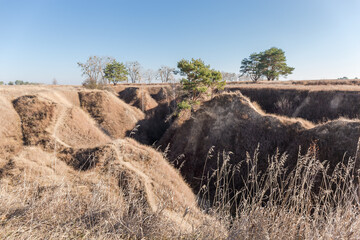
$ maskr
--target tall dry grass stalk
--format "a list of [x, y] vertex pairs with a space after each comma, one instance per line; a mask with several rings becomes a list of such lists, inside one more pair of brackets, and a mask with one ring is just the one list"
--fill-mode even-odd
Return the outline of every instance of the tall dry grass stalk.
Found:
[[[317, 157], [317, 148], [314, 144], [305, 155], [298, 155], [297, 165], [291, 170], [287, 168], [287, 155], [278, 153], [268, 159], [267, 167], [264, 172], [259, 171], [259, 164], [258, 159], [259, 149], [258, 147], [253, 156], [247, 155], [246, 160], [235, 165], [230, 164], [231, 153], [227, 152], [217, 156], [218, 168], [210, 175], [204, 176], [204, 183], [198, 194], [200, 206], [212, 215], [222, 220], [223, 224], [227, 226], [229, 231], [228, 239], [360, 239], [360, 216], [358, 188], [358, 182], [359, 178], [355, 168], [355, 158], [343, 159], [330, 174], [328, 162], [320, 162]], [[239, 189], [234, 188], [237, 174], [244, 165], [247, 173], [242, 174], [243, 188]], [[210, 194], [211, 187], [215, 187], [215, 194]], [[210, 148], [208, 159], [212, 152]]]
[[[34, 180], [34, 176], [25, 172], [11, 184], [0, 182], [0, 239], [204, 239], [360, 239], [360, 217], [358, 193], [358, 174], [355, 170], [355, 158], [343, 159], [329, 175], [328, 163], [318, 161], [316, 146], [312, 146], [304, 156], [299, 154], [296, 166], [292, 169], [287, 168], [287, 155], [278, 153], [269, 158], [267, 163], [268, 167], [264, 172], [259, 171], [258, 148], [252, 156], [248, 154], [245, 160], [235, 165], [230, 164], [231, 152], [225, 152], [216, 155], [218, 167], [210, 174], [205, 174], [199, 194], [199, 204], [205, 212], [212, 216], [216, 224], [211, 220], [194, 228], [191, 233], [183, 233], [174, 223], [162, 217], [162, 207], [156, 212], [150, 211], [146, 203], [145, 196], [134, 187], [130, 187], [126, 193], [121, 196], [114, 194], [113, 187], [105, 173], [96, 184], [90, 184], [76, 177], [70, 181], [51, 181], [45, 185]], [[242, 179], [244, 187], [240, 189], [235, 189], [235, 181], [239, 181], [238, 173], [242, 168], [247, 170]], [[220, 225], [228, 231], [222, 236], [216, 235], [212, 226]], [[208, 162], [214, 153], [212, 148], [207, 157]]]
[[130, 191], [126, 199], [113, 195], [106, 182], [102, 181], [91, 187], [91, 193], [84, 193], [80, 186], [70, 186], [65, 182], [58, 184], [49, 186], [49, 189], [36, 183], [30, 183], [25, 180], [18, 183], [23, 186], [14, 188], [9, 186], [1, 185], [0, 194], [0, 239], [131, 239], [140, 239], [144, 237], [158, 238], [163, 236], [167, 236], [171, 231], [171, 227], [159, 217], [159, 213], [149, 211], [145, 203], [144, 196], [140, 196], [133, 191]]
[[[104, 170], [101, 175], [94, 172], [78, 171], [76, 175], [67, 175], [66, 172], [54, 171], [54, 175], [49, 176], [40, 172], [35, 173], [24, 168], [19, 175], [0, 179], [0, 239], [140, 239], [171, 239], [175, 238], [182, 239], [213, 239], [218, 238], [218, 231], [212, 227], [214, 220], [210, 218], [201, 225], [189, 231], [185, 231], [169, 216], [163, 213], [172, 202], [167, 200], [160, 201], [155, 212], [150, 207], [146, 194], [139, 185], [137, 179], [128, 178], [127, 175], [118, 177], [120, 182], [114, 181], [113, 175]], [[158, 189], [159, 196], [170, 194], [166, 189]], [[183, 220], [185, 221], [185, 215], [191, 213], [184, 212]]]

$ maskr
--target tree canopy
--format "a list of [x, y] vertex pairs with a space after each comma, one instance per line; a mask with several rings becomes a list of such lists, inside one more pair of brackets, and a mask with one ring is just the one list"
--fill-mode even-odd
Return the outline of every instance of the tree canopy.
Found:
[[79, 62], [77, 63], [79, 67], [80, 67], [82, 72], [82, 76], [83, 76], [87, 77], [83, 83], [83, 85], [89, 88], [98, 88], [103, 85], [105, 84], [104, 79], [104, 70], [108, 63], [112, 61], [113, 59], [106, 57], [91, 56], [88, 59], [85, 63], [81, 63]]
[[175, 80], [173, 74], [173, 73], [175, 69], [167, 66], [161, 66], [158, 70], [158, 77], [161, 81], [162, 83], [173, 82]]
[[113, 61], [107, 64], [104, 70], [104, 77], [109, 80], [108, 81], [113, 83], [114, 85], [118, 83], [119, 82], [127, 81], [128, 77], [127, 79], [128, 72], [127, 69], [123, 63], [120, 63], [115, 60], [113, 60]]
[[194, 104], [202, 95], [207, 92], [209, 88], [213, 91], [223, 88], [226, 82], [222, 80], [222, 76], [220, 72], [213, 69], [210, 69], [210, 65], [206, 65], [201, 59], [193, 59], [190, 61], [184, 59], [178, 62], [177, 66], [181, 75], [187, 77], [180, 80], [184, 91], [187, 92], [190, 103], [190, 105]]
[[139, 62], [135, 61], [131, 62], [127, 62], [126, 65], [129, 76], [130, 79], [132, 83], [140, 83], [141, 81], [141, 70], [142, 68]]
[[222, 77], [224, 81], [228, 82], [237, 81], [238, 79], [238, 77], [236, 73], [227, 72], [221, 71]]
[[242, 59], [240, 70], [240, 74], [241, 72], [243, 77], [243, 75], [247, 75], [251, 80], [255, 82], [261, 78], [263, 74], [263, 66], [261, 63], [261, 53], [254, 53], [249, 56], [249, 58]]
[[240, 71], [243, 75], [250, 76], [251, 80], [256, 81], [263, 77], [270, 81], [278, 80], [280, 76], [285, 76], [285, 77], [293, 72], [294, 68], [287, 66], [286, 61], [285, 52], [281, 49], [274, 47], [264, 51], [265, 52], [255, 53], [251, 54], [248, 58], [243, 59], [241, 64]]

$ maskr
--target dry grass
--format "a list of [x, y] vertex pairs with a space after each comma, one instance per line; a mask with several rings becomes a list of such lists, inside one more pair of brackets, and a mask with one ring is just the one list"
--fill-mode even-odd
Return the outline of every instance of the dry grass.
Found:
[[[145, 196], [138, 196], [136, 189], [129, 189], [127, 200], [121, 202], [121, 198], [111, 193], [113, 187], [106, 182], [106, 179], [101, 179], [88, 190], [86, 185], [81, 186], [81, 183], [69, 185], [68, 181], [57, 182], [45, 188], [36, 182], [29, 182], [25, 179], [18, 181], [19, 186], [9, 191], [9, 186], [2, 185], [0, 192], [0, 197], [2, 204], [0, 208], [1, 219], [0, 224], [2, 227], [0, 231], [0, 238], [5, 239], [119, 239], [135, 238], [140, 239], [145, 236], [153, 238], [160, 238], [165, 235], [164, 229], [168, 235], [175, 226], [170, 226], [171, 222], [164, 221], [160, 216], [160, 212], [151, 213], [145, 203], [146, 203]], [[89, 193], [84, 194], [83, 191], [84, 186]], [[155, 222], [164, 227], [153, 226]], [[71, 181], [76, 181], [76, 179], [68, 179]]]
[[135, 87], [129, 87], [118, 93], [119, 97], [126, 102], [126, 103], [138, 108], [144, 112], [154, 108], [158, 106], [158, 104], [150, 95], [148, 89], [144, 89], [144, 87], [137, 88]]
[[[299, 160], [295, 169], [289, 173], [284, 166], [288, 156], [278, 154], [269, 159], [269, 166], [264, 173], [257, 172], [258, 152], [236, 165], [231, 165], [228, 160], [231, 154], [224, 152], [222, 157], [225, 161], [209, 176], [204, 176], [202, 189], [198, 194], [200, 205], [209, 216], [205, 221], [193, 226], [192, 231], [184, 231], [182, 219], [178, 223], [166, 217], [166, 207], [170, 202], [162, 201], [156, 211], [151, 211], [146, 195], [138, 189], [138, 182], [134, 179], [125, 192], [119, 196], [113, 181], [109, 181], [111, 175], [104, 174], [100, 176], [90, 172], [77, 172], [66, 168], [65, 163], [58, 162], [58, 172], [50, 167], [41, 169], [30, 162], [16, 162], [25, 168], [10, 182], [2, 178], [0, 192], [0, 239], [184, 239], [360, 239], [359, 205], [357, 179], [354, 167], [355, 158], [351, 158], [347, 164], [341, 161], [331, 175], [326, 174], [327, 164], [319, 162], [316, 156], [316, 148], [310, 148], [306, 155], [299, 155]], [[245, 186], [240, 191], [233, 188], [234, 175], [241, 164], [247, 166], [248, 174], [243, 179]], [[213, 182], [217, 193], [209, 199], [208, 189]], [[29, 154], [39, 154], [38, 150], [33, 148]], [[39, 159], [40, 154], [33, 159]], [[168, 194], [166, 191], [158, 194]], [[188, 215], [185, 210], [183, 216]], [[69, 171], [74, 175], [69, 175]]]
[[226, 88], [231, 89], [231, 88], [254, 89], [275, 89], [288, 90], [292, 89], [301, 91], [302, 90], [329, 91], [360, 91], [360, 80], [310, 80], [308, 81], [278, 81], [270, 82], [266, 81], [254, 83], [252, 82], [237, 82], [227, 83]]
[[360, 85], [360, 80], [356, 79], [347, 79], [343, 80], [339, 79], [329, 79], [327, 80], [310, 80], [296, 81], [292, 81], [291, 84], [304, 85], [352, 85], [357, 86], [355, 85]]
[[354, 118], [360, 115], [359, 106], [360, 99], [359, 96], [360, 87], [351, 85], [288, 85], [279, 83], [279, 84], [266, 85], [262, 84], [244, 85], [233, 85], [227, 86], [226, 91], [234, 92], [235, 91], [241, 91], [241, 93], [250, 98], [252, 102], [257, 102], [265, 112], [288, 116], [289, 117], [297, 117], [306, 119], [315, 123], [321, 122], [325, 119], [335, 119], [342, 116], [346, 116], [350, 118]]
[[[200, 206], [207, 212], [219, 219], [228, 230], [228, 238], [234, 239], [359, 239], [360, 233], [358, 186], [358, 172], [359, 167], [357, 143], [359, 138], [358, 131], [359, 121], [339, 120], [317, 126], [308, 122], [263, 113], [246, 98], [232, 94], [224, 94], [217, 97], [211, 102], [204, 103], [203, 107], [180, 123], [174, 125], [175, 131], [168, 131], [168, 139], [172, 140], [168, 154], [171, 160], [177, 161], [181, 153], [185, 154], [176, 166], [180, 168], [185, 177], [198, 192]], [[271, 157], [276, 146], [264, 147], [268, 142], [289, 144], [294, 141], [288, 148], [282, 147], [282, 151], [293, 151], [289, 156], [278, 153]], [[239, 149], [245, 146], [249, 149], [259, 141], [263, 145], [258, 147], [252, 157]], [[205, 148], [209, 149], [209, 143], [214, 145], [208, 154], [201, 152]], [[310, 143], [309, 151], [299, 151], [299, 145], [308, 147]], [[286, 139], [285, 137], [293, 127], [296, 131]], [[234, 152], [219, 154], [223, 149]], [[319, 141], [312, 142], [312, 138], [318, 138]], [[288, 131], [278, 131], [283, 127]], [[347, 158], [350, 154], [355, 158]], [[347, 156], [343, 157], [347, 150]]]
[[125, 103], [114, 95], [108, 92], [104, 91], [80, 91], [79, 96], [80, 102], [82, 109], [89, 113], [101, 127], [108, 135], [115, 139], [118, 138], [123, 138], [126, 136], [126, 132], [134, 128], [137, 122], [141, 120], [145, 117], [142, 111]]
[[225, 235], [226, 232], [215, 219], [201, 213], [196, 206], [195, 197], [178, 173], [155, 151], [129, 140], [111, 144], [112, 152], [106, 155], [103, 163], [88, 171], [75, 170], [55, 157], [53, 153], [44, 152], [38, 147], [27, 147], [3, 167], [2, 163], [7, 161], [0, 160], [0, 233], [0, 239], [150, 239], [191, 238], [195, 236], [207, 239], [213, 239]]
[[[6, 154], [0, 156], [0, 239], [118, 239], [167, 238], [193, 236], [204, 236], [204, 238], [217, 238], [223, 234], [224, 229], [218, 226], [216, 221], [202, 213], [197, 206], [195, 196], [177, 171], [157, 152], [149, 147], [141, 145], [130, 139], [111, 140], [102, 132], [123, 135], [129, 125], [135, 124], [144, 115], [141, 111], [126, 104], [107, 91], [80, 91], [80, 100], [78, 95], [79, 90], [66, 87], [58, 88], [36, 87], [0, 88], [1, 93], [0, 106], [3, 111], [11, 113], [0, 128], [1, 150]], [[15, 151], [9, 151], [6, 147], [11, 147], [13, 136], [19, 132], [15, 143], [20, 147]], [[84, 107], [90, 114], [86, 114]]]
[[[135, 184], [128, 188], [125, 196], [119, 196], [114, 192], [115, 186], [104, 176], [90, 185], [87, 181], [79, 180], [79, 176], [54, 182], [49, 182], [46, 187], [37, 181], [33, 182], [26, 179], [26, 173], [23, 177], [17, 182], [18, 186], [14, 187], [3, 185], [0, 191], [0, 198], [3, 203], [0, 207], [1, 223], [0, 238], [5, 239], [95, 239], [124, 239], [133, 238], [140, 239], [144, 237], [151, 238], [162, 238], [178, 232], [176, 227], [172, 221], [167, 221], [162, 215], [163, 207], [154, 212], [149, 209], [145, 193], [139, 193]], [[40, 182], [42, 177], [38, 176]]]
[[[199, 193], [196, 197], [177, 171], [156, 151], [129, 139], [112, 141], [100, 131], [109, 129], [118, 134], [112, 127], [119, 126], [106, 119], [112, 111], [120, 115], [123, 111], [143, 117], [142, 113], [136, 109], [130, 108], [112, 95], [90, 96], [85, 106], [77, 97], [78, 89], [54, 87], [52, 92], [46, 87], [36, 86], [20, 88], [0, 88], [0, 111], [10, 113], [11, 119], [0, 117], [5, 124], [0, 125], [0, 150], [9, 155], [0, 156], [0, 239], [360, 239], [360, 230], [358, 188], [358, 148], [354, 158], [345, 158], [336, 165], [333, 171], [328, 171], [330, 162], [320, 162], [318, 145], [312, 145], [305, 154], [299, 153], [295, 166], [288, 170], [288, 157], [278, 153], [271, 157], [261, 159], [258, 147], [252, 156], [246, 153], [245, 160], [236, 163], [231, 161], [233, 154], [227, 151], [215, 156], [215, 164], [211, 172], [205, 171], [214, 152], [210, 151], [201, 168], [202, 174]], [[233, 109], [241, 121], [266, 120], [271, 123], [268, 127], [299, 125], [303, 129], [313, 128], [311, 123], [266, 114], [257, 106], [244, 97], [241, 102], [250, 107], [242, 109], [237, 104]], [[74, 168], [62, 161], [58, 152], [64, 148], [75, 152], [90, 152], [92, 156], [83, 156], [86, 162], [95, 163], [87, 168]], [[23, 112], [25, 108], [15, 110], [10, 102], [24, 95], [36, 95], [35, 102], [40, 101], [38, 105], [30, 106], [34, 114]], [[224, 112], [206, 112], [205, 118], [218, 117]], [[31, 137], [29, 146], [24, 146], [21, 139], [25, 135]], [[319, 134], [323, 134], [322, 130], [331, 123], [326, 123], [313, 130]], [[39, 143], [45, 141], [55, 146], [48, 148], [40, 148]], [[344, 126], [344, 120], [333, 121], [334, 128]], [[42, 112], [48, 106], [54, 106], [48, 116]], [[212, 128], [223, 137], [229, 134], [220, 129]], [[230, 105], [236, 102], [229, 93], [227, 99]], [[3, 146], [13, 146], [21, 149], [10, 151]], [[289, 105], [278, 105], [283, 110], [289, 110]], [[113, 110], [116, 104], [126, 110]], [[232, 119], [230, 114], [220, 124]], [[70, 139], [71, 134], [76, 134], [78, 138]], [[268, 136], [279, 136], [276, 131]], [[241, 181], [243, 188], [235, 187]], [[213, 104], [220, 111], [221, 105]], [[101, 113], [99, 109], [105, 109], [107, 113]], [[91, 114], [84, 113], [80, 106]], [[271, 156], [269, 151], [262, 155]], [[86, 143], [87, 133], [91, 135]], [[203, 143], [204, 137], [196, 143]], [[198, 131], [208, 131], [209, 127]], [[197, 201], [203, 211], [196, 206]], [[345, 129], [357, 129], [353, 126]], [[88, 111], [87, 107], [95, 108]]]
[[[355, 158], [350, 158], [347, 163], [340, 161], [331, 175], [327, 173], [328, 164], [317, 159], [316, 146], [312, 146], [305, 155], [299, 155], [296, 167], [290, 173], [285, 167], [288, 156], [278, 154], [268, 159], [268, 167], [265, 172], [258, 171], [258, 149], [253, 156], [248, 155], [246, 160], [235, 165], [229, 164], [230, 154], [224, 152], [222, 157], [225, 161], [209, 176], [204, 177], [204, 184], [198, 195], [200, 196], [202, 206], [210, 213], [224, 220], [224, 224], [228, 227], [229, 232], [228, 239], [360, 239], [360, 205], [358, 192], [358, 175], [355, 168]], [[234, 186], [236, 171], [240, 170], [240, 165], [244, 165], [248, 168], [247, 176], [243, 177], [244, 187], [238, 191]], [[211, 182], [216, 186], [216, 193], [212, 198], [209, 192]]]

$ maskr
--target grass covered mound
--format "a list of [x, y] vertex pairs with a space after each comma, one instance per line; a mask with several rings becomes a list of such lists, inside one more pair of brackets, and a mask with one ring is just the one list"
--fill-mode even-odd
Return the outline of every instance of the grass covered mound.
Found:
[[[329, 172], [333, 171], [337, 163], [342, 160], [345, 153], [349, 156], [355, 156], [360, 132], [360, 120], [337, 120], [319, 125], [315, 125], [305, 120], [289, 118], [265, 113], [255, 104], [239, 93], [223, 93], [204, 103], [193, 113], [183, 113], [168, 130], [159, 143], [160, 147], [167, 152], [168, 158], [180, 169], [182, 174], [196, 192], [200, 190], [202, 179], [207, 176], [211, 176], [224, 160], [222, 156], [223, 152], [231, 152], [229, 163], [235, 166], [247, 158], [248, 153], [252, 154], [258, 148], [258, 170], [264, 172], [268, 165], [268, 158], [277, 153], [288, 152], [288, 159], [286, 166], [290, 170], [297, 164], [299, 149], [303, 149], [300, 154], [304, 154], [309, 147], [315, 147], [319, 161], [329, 161]], [[244, 186], [242, 179], [246, 177], [247, 166], [241, 165], [235, 177], [234, 185], [238, 190]], [[216, 192], [213, 185], [210, 193]]]

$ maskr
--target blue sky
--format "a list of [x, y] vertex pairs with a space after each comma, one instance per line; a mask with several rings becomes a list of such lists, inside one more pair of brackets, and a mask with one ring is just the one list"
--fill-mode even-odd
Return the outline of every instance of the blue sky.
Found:
[[300, 0], [251, 0], [245, 1], [215, 0], [184, 0], [180, 1], [170, 0], [131, 0], [126, 1], [36, 0], [0, 0], [0, 80], [5, 82], [19, 80], [47, 83], [51, 83], [54, 77], [61, 84], [80, 84], [83, 80], [76, 62], [85, 62], [88, 57], [92, 55], [115, 57], [119, 61], [139, 61], [145, 69], [151, 68], [155, 70], [162, 65], [175, 66], [180, 59], [201, 58], [215, 69], [238, 73], [241, 60], [254, 52], [259, 52], [274, 46], [285, 50], [289, 66], [295, 67], [294, 73], [287, 79], [315, 79], [336, 78], [344, 76], [351, 78], [360, 76], [360, 0]]

